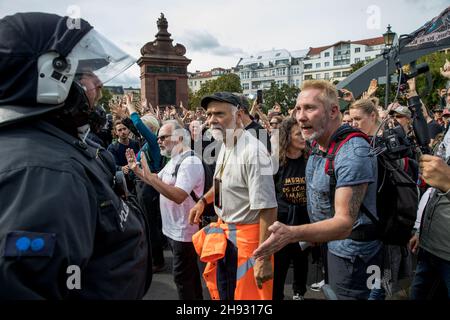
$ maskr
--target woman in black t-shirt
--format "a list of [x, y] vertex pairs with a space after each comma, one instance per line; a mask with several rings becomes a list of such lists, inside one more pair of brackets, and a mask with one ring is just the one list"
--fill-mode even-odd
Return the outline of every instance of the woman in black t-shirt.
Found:
[[[276, 194], [278, 205], [278, 221], [288, 225], [297, 225], [309, 223], [306, 202], [306, 190], [305, 171], [308, 152], [306, 149], [306, 142], [302, 136], [300, 127], [294, 118], [287, 118], [281, 124], [279, 131], [279, 154], [280, 166], [278, 171], [274, 177], [276, 190]], [[275, 254], [273, 297], [274, 300], [282, 300], [284, 297], [284, 285], [289, 265], [293, 260], [294, 268], [294, 276], [293, 287], [294, 295], [293, 299], [302, 300], [306, 290], [306, 284], [308, 268], [308, 250], [303, 251], [298, 243], [293, 243], [286, 246]]]

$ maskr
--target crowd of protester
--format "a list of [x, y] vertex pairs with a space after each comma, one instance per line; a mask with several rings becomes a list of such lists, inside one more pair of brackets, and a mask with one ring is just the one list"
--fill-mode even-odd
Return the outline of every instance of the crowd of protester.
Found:
[[[399, 291], [407, 291], [411, 299], [450, 299], [450, 168], [448, 164], [450, 153], [450, 86], [439, 90], [439, 105], [427, 106], [419, 100], [414, 79], [410, 79], [401, 99], [383, 107], [375, 96], [378, 83], [373, 79], [361, 98], [324, 80], [305, 80], [296, 101], [285, 114], [278, 103], [265, 112], [263, 106], [239, 93], [216, 92], [202, 98], [200, 106], [154, 106], [132, 95], [110, 100], [107, 111], [97, 103], [101, 97], [102, 73], [97, 70], [111, 64], [109, 79], [118, 75], [115, 63], [132, 65], [133, 60], [101, 36], [85, 20], [77, 30], [66, 30], [67, 17], [40, 13], [22, 13], [0, 19], [1, 52], [15, 54], [16, 59], [2, 59], [0, 71], [16, 72], [20, 77], [0, 80], [0, 146], [7, 156], [0, 166], [0, 186], [2, 190], [0, 236], [4, 250], [0, 262], [0, 296], [21, 299], [58, 298], [141, 299], [150, 287], [152, 274], [166, 269], [164, 249], [169, 248], [173, 253], [172, 271], [179, 298], [185, 300], [203, 300], [202, 281], [206, 283], [211, 299], [234, 300], [283, 300], [287, 272], [293, 263], [293, 300], [303, 300], [307, 290], [308, 263], [310, 253], [323, 267], [323, 285], [316, 284], [330, 299], [375, 300], [394, 298]], [[397, 233], [404, 240], [391, 242], [379, 227], [389, 208], [385, 204], [404, 205], [395, 209], [413, 216], [411, 228]], [[401, 203], [381, 192], [385, 177], [402, 179], [397, 187], [410, 186], [411, 201]], [[71, 267], [81, 268], [83, 282], [70, 289], [64, 276]], [[416, 128], [418, 113], [423, 114], [428, 145], [419, 145], [424, 141]], [[386, 145], [379, 146], [387, 134], [391, 149], [408, 146], [399, 157], [391, 158]], [[68, 54], [77, 72], [73, 71], [63, 55], [55, 55], [56, 48]], [[446, 61], [440, 73], [450, 81], [450, 62]], [[116, 61], [104, 47], [120, 53]], [[25, 58], [36, 65], [21, 63]], [[26, 37], [40, 40], [27, 43]]]
[[[150, 222], [152, 231], [153, 271], [158, 272], [166, 269], [162, 250], [167, 246], [167, 240], [175, 256], [173, 271], [180, 298], [202, 298], [201, 293], [193, 296], [184, 294], [183, 289], [191, 294], [198, 291], [200, 279], [195, 263], [189, 259], [195, 258], [191, 238], [195, 231], [189, 223], [187, 216], [196, 203], [189, 196], [194, 186], [198, 189], [197, 199], [202, 196], [202, 188], [197, 180], [201, 181], [204, 171], [182, 166], [177, 176], [167, 180], [163, 178], [165, 172], [173, 171], [178, 160], [184, 161], [180, 154], [195, 151], [190, 157], [203, 159], [214, 170], [221, 147], [221, 141], [215, 141], [208, 108], [197, 106], [186, 108], [181, 104], [177, 106], [154, 107], [146, 101], [127, 94], [121, 99], [112, 100], [108, 106], [112, 114], [112, 133], [114, 140], [107, 148], [114, 156], [118, 170], [123, 171], [129, 190], [137, 194]], [[280, 105], [276, 104], [266, 113], [262, 111], [262, 106], [254, 101], [251, 108], [247, 99], [240, 94], [229, 94], [239, 100], [235, 103], [242, 111], [239, 120], [241, 126], [262, 142], [278, 166], [273, 173], [274, 188], [277, 205], [277, 221], [290, 225], [310, 224], [307, 206], [307, 191], [306, 163], [312, 148], [310, 140], [306, 141], [302, 134], [301, 123], [296, 116], [297, 108], [293, 105], [286, 114], [282, 114]], [[357, 100], [350, 91], [343, 89], [341, 99], [348, 104], [339, 110], [338, 121], [358, 129], [367, 135], [372, 141], [382, 135], [381, 123], [388, 127], [401, 126], [409, 140], [415, 140], [412, 124], [413, 116], [407, 105], [395, 102], [384, 108], [375, 96], [377, 81], [373, 79], [368, 88]], [[273, 299], [283, 299], [285, 278], [292, 261], [294, 278], [293, 285], [294, 299], [303, 299], [306, 292], [306, 282], [308, 270], [308, 256], [312, 246], [315, 251], [323, 251], [324, 245], [307, 244], [304, 248], [297, 243], [291, 243], [275, 253], [274, 268]], [[413, 273], [413, 260], [410, 249], [417, 250], [417, 225], [412, 234], [411, 247], [385, 246], [379, 264], [389, 271], [389, 276], [384, 278], [382, 298], [387, 292], [390, 297], [399, 291], [407, 292]], [[447, 130], [450, 116], [450, 89], [438, 90], [440, 101], [438, 105], [430, 107], [423, 105], [422, 110], [427, 122], [431, 139], [430, 146], [435, 149], [440, 145]], [[419, 159], [414, 152], [407, 158], [397, 160], [399, 168], [403, 168], [421, 189], [421, 193], [425, 193], [426, 185], [419, 171]], [[140, 173], [136, 173], [143, 156], [149, 173], [158, 174], [159, 178], [170, 186], [184, 187], [184, 197], [177, 198], [177, 194], [157, 187]], [[415, 79], [410, 79], [405, 97], [416, 94]], [[137, 156], [137, 164], [130, 168], [130, 160], [126, 159], [126, 149]], [[171, 155], [172, 147], [168, 143], [184, 145], [183, 149]], [[181, 244], [191, 243], [191, 249], [174, 245], [174, 241]], [[183, 280], [183, 268], [188, 272], [191, 279]], [[229, 102], [228, 98], [213, 97], [212, 100]], [[341, 297], [351, 298], [360, 297], [360, 295], [345, 294]], [[407, 279], [402, 288], [399, 284], [401, 279]], [[442, 75], [448, 75], [449, 71], [445, 71]], [[195, 170], [197, 177], [191, 176]], [[444, 70], [450, 66], [446, 63]], [[322, 255], [325, 264], [327, 259]], [[107, 123], [105, 115], [105, 128]]]

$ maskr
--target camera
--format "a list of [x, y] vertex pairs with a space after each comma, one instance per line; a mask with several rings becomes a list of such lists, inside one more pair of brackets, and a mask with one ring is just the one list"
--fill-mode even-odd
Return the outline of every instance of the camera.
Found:
[[[403, 93], [408, 88], [407, 81], [416, 77], [422, 74], [424, 74], [429, 73], [430, 69], [428, 64], [426, 63], [422, 63], [417, 65], [415, 64], [417, 63], [413, 62], [408, 66], [403, 68], [402, 70], [404, 70], [399, 76], [398, 83], [399, 87], [399, 91]], [[406, 68], [406, 73], [405, 71]]]
[[413, 146], [411, 140], [407, 136], [404, 130], [400, 124], [392, 128], [385, 127], [382, 136], [377, 140], [377, 145], [382, 147], [386, 150], [385, 154], [389, 159], [394, 160], [400, 159], [406, 157], [412, 157], [412, 152]]

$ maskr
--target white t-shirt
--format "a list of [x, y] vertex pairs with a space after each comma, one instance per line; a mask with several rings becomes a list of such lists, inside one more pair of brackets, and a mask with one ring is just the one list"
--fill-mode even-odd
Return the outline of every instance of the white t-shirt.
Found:
[[[189, 195], [180, 205], [160, 194], [160, 204], [162, 223], [162, 233], [173, 240], [184, 242], [192, 242], [192, 237], [199, 229], [198, 224], [190, 225], [188, 219], [190, 209], [196, 204], [190, 195], [192, 189], [199, 198], [203, 195], [204, 183], [204, 170], [200, 159], [195, 156], [189, 156], [183, 160], [180, 166], [176, 177], [174, 176], [176, 164], [177, 165], [182, 155], [181, 153], [172, 158], [158, 174], [159, 178], [165, 183], [179, 188], [185, 191]], [[185, 152], [191, 152], [190, 150]]]
[[222, 220], [228, 223], [250, 224], [259, 222], [259, 215], [260, 209], [276, 208], [277, 204], [274, 185], [271, 158], [265, 146], [248, 132], [244, 130], [234, 147], [226, 147], [223, 145], [217, 158], [217, 162], [214, 177], [217, 178], [220, 176], [220, 170], [223, 166], [221, 192], [222, 210], [215, 204], [215, 211]]

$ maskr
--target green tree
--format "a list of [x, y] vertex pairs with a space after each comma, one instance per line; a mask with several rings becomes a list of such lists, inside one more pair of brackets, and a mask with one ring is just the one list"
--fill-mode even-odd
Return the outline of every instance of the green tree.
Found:
[[109, 103], [113, 96], [112, 95], [109, 90], [108, 90], [104, 88], [101, 89], [102, 93], [102, 98], [99, 100], [98, 105], [102, 105], [108, 114], [110, 112], [109, 107]]
[[283, 114], [287, 114], [287, 110], [293, 108], [295, 105], [297, 97], [300, 91], [298, 87], [294, 86], [290, 86], [284, 83], [280, 87], [273, 81], [269, 89], [263, 91], [264, 102], [263, 111], [267, 113], [268, 109], [271, 109], [277, 102], [281, 107]]
[[207, 81], [201, 85], [200, 89], [195, 93], [189, 96], [189, 108], [194, 109], [200, 106], [200, 104], [202, 97], [212, 94], [216, 92], [226, 91], [231, 92], [242, 93], [242, 89], [239, 76], [233, 73], [222, 75], [216, 79]]
[[364, 66], [369, 61], [364, 60], [360, 60], [360, 61], [355, 63], [351, 65], [351, 71], [349, 72], [353, 73]]
[[428, 63], [432, 79], [432, 85], [428, 94], [423, 96], [427, 86], [427, 82], [425, 74], [417, 77], [416, 82], [416, 87], [419, 94], [424, 102], [430, 109], [439, 103], [439, 98], [437, 92], [438, 89], [446, 88], [447, 79], [443, 77], [440, 73], [440, 69], [445, 63], [446, 59], [450, 59], [450, 54], [446, 54], [443, 52], [437, 52], [424, 56], [417, 60], [417, 64], [424, 63]]
[[[440, 69], [444, 64], [446, 59], [450, 59], [450, 54], [446, 54], [443, 52], [436, 52], [422, 57], [417, 60], [417, 64], [424, 63], [428, 63], [432, 79], [432, 85], [428, 94], [424, 95], [427, 88], [427, 82], [425, 74], [418, 76], [416, 80], [416, 88], [425, 104], [431, 108], [439, 103], [439, 98], [437, 92], [438, 89], [445, 88], [447, 80], [440, 74]], [[375, 95], [380, 99], [380, 104], [384, 104], [385, 90], [385, 85], [379, 85]], [[396, 95], [398, 87], [397, 83], [392, 83], [390, 89], [389, 102], [393, 101]], [[352, 73], [367, 64], [370, 61], [361, 61], [352, 65]], [[400, 103], [405, 104], [407, 100], [403, 97], [397, 97]], [[394, 79], [396, 74], [390, 76], [392, 76]]]

